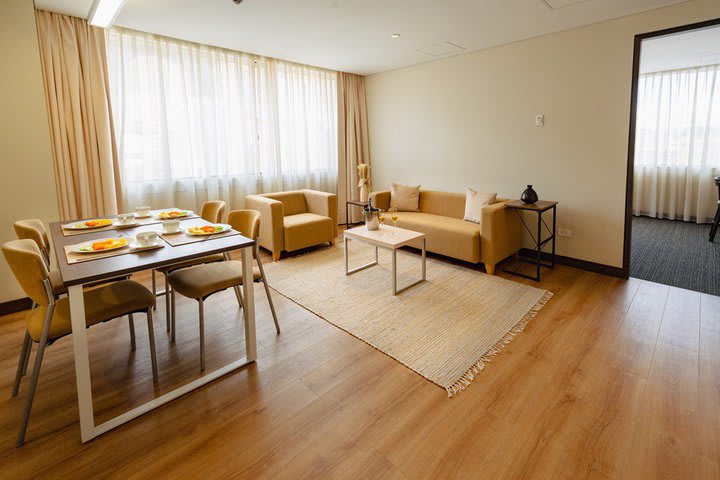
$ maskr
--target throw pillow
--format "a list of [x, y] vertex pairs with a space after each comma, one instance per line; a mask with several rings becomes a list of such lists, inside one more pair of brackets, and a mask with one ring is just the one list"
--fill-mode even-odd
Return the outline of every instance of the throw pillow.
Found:
[[496, 202], [497, 193], [481, 193], [471, 188], [467, 188], [466, 195], [466, 200], [464, 220], [476, 223], [480, 223], [481, 219], [481, 213], [483, 206], [492, 204]]
[[391, 185], [391, 191], [390, 208], [400, 211], [419, 211], [419, 203], [420, 185], [414, 186], [406, 186], [393, 183]]

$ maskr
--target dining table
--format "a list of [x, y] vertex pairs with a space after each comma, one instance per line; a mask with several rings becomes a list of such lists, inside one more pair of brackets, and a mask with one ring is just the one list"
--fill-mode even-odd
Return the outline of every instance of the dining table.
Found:
[[[84, 220], [50, 222], [50, 234], [55, 247], [57, 262], [63, 283], [67, 286], [70, 310], [81, 441], [86, 442], [252, 362], [257, 358], [254, 293], [253, 282], [243, 282], [245, 351], [243, 356], [232, 362], [100, 424], [95, 424], [85, 316], [84, 286], [111, 279], [128, 276], [133, 273], [167, 266], [210, 255], [240, 250], [244, 279], [253, 278], [253, 250], [255, 241], [233, 230], [223, 234], [213, 235], [184, 243], [172, 240], [170, 235], [161, 236], [163, 243], [160, 248], [137, 251], [127, 251], [111, 256], [88, 257], [87, 261], [74, 261], [66, 247], [108, 238], [125, 238], [131, 241], [139, 232], [152, 231], [162, 234], [162, 223], [158, 217], [159, 211], [153, 211], [148, 219], [138, 226], [125, 226], [98, 231], [90, 229], [81, 232], [68, 230], [64, 226], [84, 222]], [[195, 226], [212, 225], [194, 214], [180, 221], [182, 230]], [[116, 219], [115, 215], [103, 218]]]

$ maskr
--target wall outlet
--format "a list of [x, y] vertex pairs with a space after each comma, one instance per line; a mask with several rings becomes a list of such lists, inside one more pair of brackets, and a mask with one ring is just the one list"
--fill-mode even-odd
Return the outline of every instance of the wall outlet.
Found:
[[544, 115], [542, 114], [536, 114], [535, 119], [535, 125], [538, 126], [543, 126], [544, 124]]
[[567, 228], [558, 228], [558, 235], [564, 237], [572, 237], [573, 233], [572, 230], [571, 230]]

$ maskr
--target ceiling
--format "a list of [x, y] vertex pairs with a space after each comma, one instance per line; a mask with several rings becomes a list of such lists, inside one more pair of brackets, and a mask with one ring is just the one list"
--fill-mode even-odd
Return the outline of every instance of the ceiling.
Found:
[[644, 40], [642, 44], [640, 73], [664, 71], [713, 64], [720, 64], [720, 27], [709, 28]]
[[[245, 0], [240, 6], [229, 0], [127, 0], [116, 21], [116, 25], [201, 43], [359, 74], [371, 74], [516, 41], [686, 1], [682, 0], [391, 0]], [[35, 7], [86, 18], [93, 0], [35, 0]], [[390, 38], [391, 33], [400, 33], [400, 38]]]

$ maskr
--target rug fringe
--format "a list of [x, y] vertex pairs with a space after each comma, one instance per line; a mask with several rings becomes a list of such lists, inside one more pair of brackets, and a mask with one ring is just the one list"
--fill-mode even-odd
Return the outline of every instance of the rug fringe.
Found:
[[518, 334], [523, 332], [529, 323], [547, 303], [553, 296], [552, 292], [546, 291], [540, 299], [524, 317], [488, 351], [474, 364], [454, 383], [450, 386], [446, 388], [448, 397], [452, 397], [467, 388], [472, 382], [477, 374], [485, 368], [486, 364], [491, 362]]

